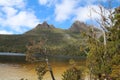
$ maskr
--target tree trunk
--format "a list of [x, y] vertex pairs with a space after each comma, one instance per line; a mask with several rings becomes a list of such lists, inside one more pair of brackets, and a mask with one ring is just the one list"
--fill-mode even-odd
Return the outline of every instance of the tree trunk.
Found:
[[55, 80], [53, 72], [51, 66], [48, 61], [48, 58], [46, 58], [46, 62], [48, 66], [48, 68], [52, 78], [52, 80]]

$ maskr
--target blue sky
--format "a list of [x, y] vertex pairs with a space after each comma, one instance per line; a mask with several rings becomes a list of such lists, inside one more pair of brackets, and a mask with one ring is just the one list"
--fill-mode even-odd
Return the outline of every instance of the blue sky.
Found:
[[[70, 27], [74, 21], [78, 20], [85, 23], [91, 24], [91, 18], [92, 16], [92, 20], [99, 19], [100, 17], [99, 15], [94, 12], [93, 13], [90, 9], [93, 8], [97, 11], [99, 12], [100, 11], [98, 5], [100, 3], [107, 7], [107, 1], [109, 0], [0, 0], [0, 34], [21, 34], [33, 28], [38, 24], [44, 22], [42, 21], [46, 21], [50, 24], [54, 24], [53, 25], [58, 28], [66, 29]], [[120, 5], [120, 0], [112, 0], [112, 7], [116, 7]], [[89, 17], [90, 13], [90, 10], [91, 12], [91, 17]]]

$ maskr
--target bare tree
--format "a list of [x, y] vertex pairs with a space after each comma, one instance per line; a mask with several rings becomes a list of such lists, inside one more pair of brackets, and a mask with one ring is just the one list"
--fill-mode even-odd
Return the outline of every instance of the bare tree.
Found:
[[[43, 62], [44, 60], [45, 64], [39, 64], [36, 69], [37, 73], [39, 77], [37, 78], [40, 80], [42, 80], [42, 76], [44, 76], [46, 72], [48, 72], [49, 71], [51, 75], [52, 79], [53, 80], [55, 80], [51, 65], [50, 64], [48, 60], [46, 47], [45, 46], [45, 41], [40, 41], [36, 43], [35, 41], [30, 41], [29, 45], [27, 46], [26, 59], [27, 61], [35, 63], [33, 62], [41, 62], [42, 61]], [[39, 54], [41, 54], [41, 55], [45, 57], [42, 59], [39, 58]]]

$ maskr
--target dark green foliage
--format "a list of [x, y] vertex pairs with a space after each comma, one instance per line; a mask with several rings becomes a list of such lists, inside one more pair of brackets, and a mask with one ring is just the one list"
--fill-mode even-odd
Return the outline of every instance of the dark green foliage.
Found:
[[[74, 56], [75, 55], [85, 56], [83, 52], [80, 52], [79, 48], [81, 44], [84, 44], [84, 42], [83, 42], [85, 38], [83, 37], [81, 37], [81, 32], [88, 32], [88, 26], [86, 24], [82, 23], [81, 23], [78, 21], [73, 24], [71, 29], [66, 30], [55, 28], [54, 26], [50, 25], [45, 22], [43, 24], [39, 24], [33, 29], [23, 34], [19, 35], [0, 35], [0, 52], [18, 52], [25, 53], [26, 51], [26, 47], [30, 41], [34, 41], [37, 42], [42, 40], [44, 40], [42, 41], [47, 40], [46, 43], [46, 47], [48, 51], [49, 54], [70, 55]], [[77, 31], [75, 30], [80, 30], [80, 32], [75, 32]], [[75, 29], [73, 32], [72, 28]], [[79, 29], [76, 28], [79, 27]]]
[[[58, 29], [54, 29], [50, 30], [44, 29], [46, 30], [39, 30], [39, 32], [35, 31], [36, 32], [32, 34], [28, 33], [21, 35], [0, 35], [0, 52], [20, 52], [25, 53], [26, 49], [26, 44], [27, 46], [30, 41], [36, 41], [34, 42], [40, 41], [46, 39], [47, 39], [46, 46], [47, 44], [46, 48], [47, 47], [49, 51], [49, 54], [63, 54], [70, 55], [68, 54], [74, 55], [77, 55], [79, 51], [78, 47], [74, 47], [74, 46], [72, 47], [72, 44], [75, 45], [73, 44], [80, 45], [75, 43], [79, 38], [75, 36], [79, 36], [80, 38], [80, 34], [78, 33], [79, 34], [75, 34], [73, 35], [71, 32], [70, 34], [67, 32], [63, 30]], [[73, 51], [72, 54], [69, 52], [71, 51], [67, 52], [68, 50], [65, 49], [69, 48], [70, 51], [71, 48], [73, 48], [75, 49], [73, 54]], [[68, 46], [70, 45], [71, 47]], [[72, 35], [71, 37], [71, 33]]]
[[76, 68], [77, 67], [73, 67], [64, 72], [62, 76], [63, 76], [62, 80], [81, 80], [81, 70]]
[[101, 25], [105, 27], [104, 28], [103, 32], [105, 32], [105, 36], [104, 34], [100, 39], [100, 40], [93, 36], [95, 35], [94, 30], [90, 33], [93, 35], [88, 35], [88, 46], [90, 50], [89, 51], [87, 57], [87, 65], [90, 71], [91, 74], [102, 80], [103, 80], [103, 77], [109, 80], [111, 78], [113, 78], [115, 80], [119, 80], [119, 74], [120, 76], [119, 72], [120, 68], [116, 66], [120, 66], [120, 52], [119, 48], [120, 50], [119, 44], [120, 46], [120, 26], [119, 21], [120, 15], [119, 17], [120, 9], [120, 8], [118, 8], [119, 10], [119, 14], [118, 11], [115, 11], [115, 13], [111, 15], [116, 17], [113, 17], [112, 20], [110, 19], [112, 18], [108, 18], [112, 21], [111, 24], [111, 25], [106, 24], [108, 22], [104, 21], [105, 24], [101, 24]]
[[27, 45], [29, 40], [31, 40], [35, 38], [35, 36], [26, 35], [28, 36], [20, 35], [0, 35], [0, 51], [3, 52], [19, 52], [24, 53], [26, 50], [26, 45]]
[[111, 50], [109, 53], [112, 55], [112, 61], [111, 59], [112, 63], [112, 71], [111, 75], [114, 80], [120, 80], [120, 7], [119, 7], [115, 9], [115, 14], [114, 12], [115, 17], [113, 19], [114, 24], [112, 28], [108, 29], [110, 30], [110, 39], [109, 43]]
[[36, 68], [37, 73], [38, 77], [38, 80], [42, 80], [43, 78], [43, 77], [47, 71], [48, 71], [46, 67], [48, 66], [45, 64], [39, 64]]

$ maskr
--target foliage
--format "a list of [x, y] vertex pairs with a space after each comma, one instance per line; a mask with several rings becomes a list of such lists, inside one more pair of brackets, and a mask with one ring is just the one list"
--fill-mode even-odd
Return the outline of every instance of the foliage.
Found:
[[120, 78], [119, 79], [120, 73], [120, 22], [119, 24], [120, 20], [120, 7], [119, 7], [115, 9], [113, 21], [114, 21], [114, 24], [112, 28], [110, 28], [110, 33], [111, 31], [109, 39], [111, 41], [108, 41], [112, 43], [112, 52], [111, 53], [113, 58], [112, 59], [112, 71], [111, 75], [113, 75], [111, 77], [116, 80], [119, 80]]
[[[53, 80], [55, 80], [52, 70], [51, 65], [50, 66], [46, 53], [47, 55], [47, 49], [46, 51], [45, 43], [44, 42], [46, 41], [40, 41], [36, 43], [33, 41], [31, 41], [27, 47], [26, 58], [27, 61], [35, 63], [36, 62], [41, 62], [42, 61], [47, 63], [43, 64], [45, 63], [42, 63], [38, 65], [37, 65], [36, 69], [38, 77], [39, 80], [42, 80], [44, 75], [47, 71], [49, 71]], [[42, 54], [43, 59], [40, 58], [40, 55]]]
[[110, 76], [115, 80], [120, 80], [120, 65], [113, 65], [112, 68], [113, 69], [112, 72]]
[[42, 80], [43, 78], [43, 77], [48, 70], [47, 69], [47, 65], [45, 64], [39, 64], [36, 68], [37, 73], [38, 77], [38, 80]]
[[30, 62], [37, 62], [35, 61], [39, 60], [39, 56], [42, 54], [44, 57], [46, 55], [45, 50], [45, 46], [43, 41], [37, 41], [39, 42], [31, 41], [30, 41], [28, 45], [25, 47], [27, 47], [26, 56], [26, 60]]
[[[82, 26], [79, 24], [74, 25], [76, 24], [73, 25], [75, 26], [71, 26], [74, 28], [78, 30], [80, 30], [76, 28], [79, 27], [81, 31], [79, 32], [75, 32], [71, 31], [71, 29], [66, 30], [55, 28], [49, 28], [49, 26], [48, 24], [48, 28], [44, 28], [44, 24], [41, 29], [40, 26], [38, 26], [35, 28], [23, 34], [17, 35], [0, 35], [0, 51], [3, 52], [18, 52], [25, 53], [27, 50], [26, 45], [28, 45], [30, 41], [34, 41], [37, 42], [42, 40], [46, 40], [47, 38], [46, 47], [49, 52], [49, 54], [53, 55], [57, 54], [55, 55], [62, 55], [79, 56], [85, 56], [83, 52], [80, 52], [79, 48], [81, 44], [86, 44], [83, 42], [85, 38], [83, 37], [81, 37], [81, 32], [86, 32], [88, 31], [88, 27], [84, 25], [84, 27], [82, 24]], [[82, 29], [85, 28], [84, 30]], [[76, 26], [78, 27], [75, 27]]]
[[[27, 61], [35, 63], [36, 62], [38, 62], [42, 59], [39, 59], [39, 56], [41, 56], [35, 53], [37, 53], [41, 54], [46, 55], [45, 52], [45, 48], [43, 44], [45, 43], [41, 41], [40, 41], [36, 43], [35, 41], [30, 41], [28, 45], [27, 44], [26, 58]], [[47, 65], [42, 63], [41, 64], [39, 63], [36, 68], [35, 70], [36, 70], [38, 76], [38, 80], [42, 80], [44, 75], [48, 70], [46, 69], [47, 67]]]
[[[115, 16], [112, 18], [108, 18], [111, 22], [109, 26], [108, 23], [106, 20], [108, 20], [103, 15], [101, 12], [101, 16], [103, 20], [102, 20], [101, 24], [100, 24], [103, 29], [103, 35], [104, 33], [103, 38], [104, 40], [103, 41], [98, 39], [95, 37], [95, 33], [94, 30], [91, 30], [91, 34], [88, 35], [88, 43], [89, 51], [87, 57], [87, 65], [90, 71], [90, 73], [91, 73], [97, 77], [97, 78], [102, 79], [103, 77], [109, 79], [110, 77], [110, 75], [112, 75], [111, 77], [115, 79], [116, 80], [118, 79], [119, 72], [118, 70], [119, 68], [115, 66], [119, 66], [120, 64], [120, 50], [119, 52], [120, 46], [119, 48], [120, 42], [120, 23], [119, 25], [120, 15], [119, 17], [120, 12], [120, 10], [118, 14], [118, 11], [115, 11], [115, 13], [110, 15], [111, 16]], [[101, 10], [103, 9], [100, 6]]]
[[75, 67], [73, 67], [69, 69], [63, 73], [62, 78], [63, 76], [62, 80], [80, 80], [81, 78], [81, 70]]

